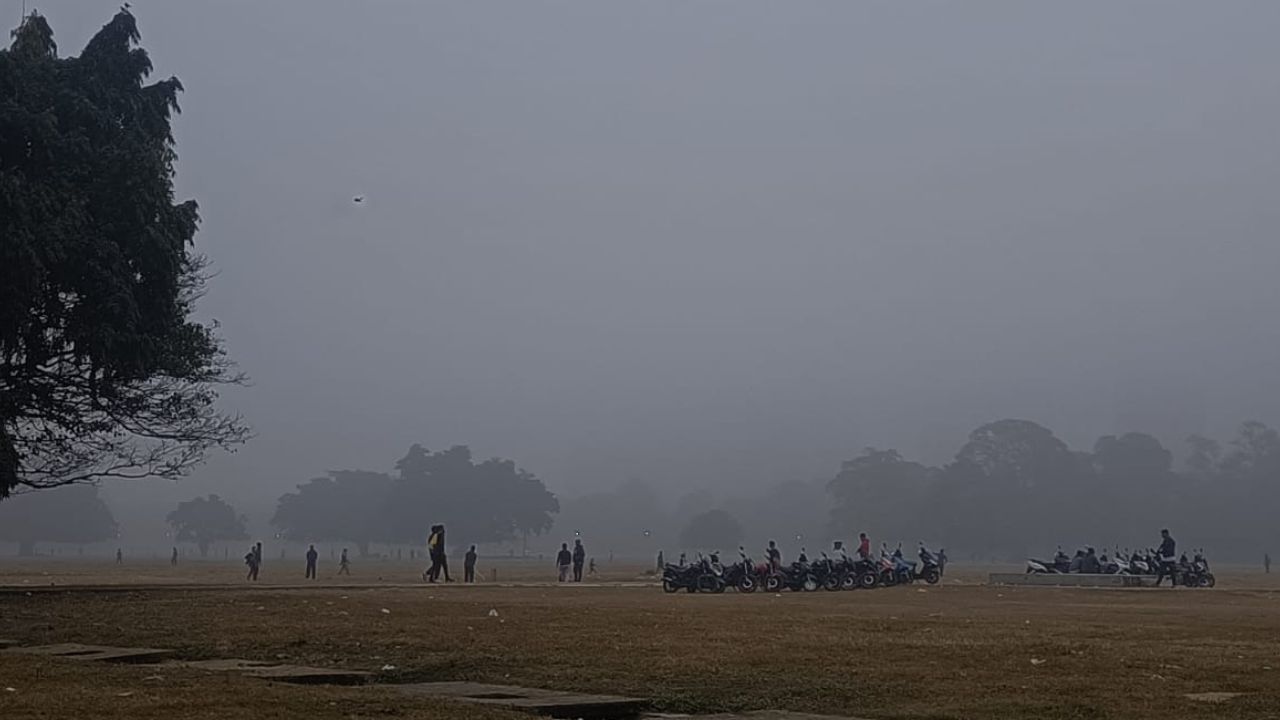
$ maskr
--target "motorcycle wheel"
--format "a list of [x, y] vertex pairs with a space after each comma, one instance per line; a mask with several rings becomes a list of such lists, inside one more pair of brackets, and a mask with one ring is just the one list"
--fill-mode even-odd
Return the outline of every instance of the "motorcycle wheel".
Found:
[[723, 579], [716, 578], [710, 590], [710, 592], [718, 594], [726, 592], [727, 586]]
[[1198, 587], [1205, 588], [1211, 588], [1216, 584], [1216, 580], [1211, 573], [1207, 573], [1199, 576], [1197, 583]]
[[756, 581], [751, 576], [744, 576], [737, 582], [736, 587], [737, 591], [743, 593], [751, 593], [755, 591], [757, 587]]
[[858, 577], [852, 574], [844, 575], [841, 582], [841, 589], [846, 591], [858, 589], [859, 585]]
[[879, 583], [879, 578], [877, 574], [868, 571], [859, 575], [857, 581], [860, 588], [865, 589], [874, 589]]
[[819, 586], [816, 580], [811, 577], [806, 577], [801, 586], [801, 589], [805, 592], [812, 592], [817, 590]]
[[834, 575], [831, 575], [824, 579], [822, 586], [825, 591], [838, 591], [841, 587], [841, 581], [839, 577]]
[[931, 585], [937, 584], [941, 578], [940, 572], [936, 568], [931, 568], [926, 570], [923, 577], [926, 582]]
[[679, 590], [679, 586], [675, 583], [670, 580], [664, 579], [662, 582], [662, 588], [665, 593], [674, 593]]
[[780, 577], [776, 575], [769, 575], [765, 581], [765, 589], [769, 592], [778, 592], [782, 587], [782, 581]]

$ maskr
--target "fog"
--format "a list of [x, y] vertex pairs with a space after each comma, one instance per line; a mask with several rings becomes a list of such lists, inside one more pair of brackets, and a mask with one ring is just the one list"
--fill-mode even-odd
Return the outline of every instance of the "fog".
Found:
[[[136, 0], [132, 6], [159, 77], [177, 75], [186, 87], [177, 126], [180, 197], [196, 197], [204, 220], [196, 243], [219, 270], [200, 312], [221, 322], [229, 352], [254, 383], [225, 393], [225, 406], [253, 423], [257, 439], [161, 493], [168, 502], [216, 491], [263, 520], [281, 493], [331, 468], [389, 469], [415, 441], [435, 450], [457, 444], [518, 461], [564, 498], [600, 491], [637, 477], [672, 495], [703, 487], [717, 496], [761, 492], [780, 482], [831, 477], [864, 446], [892, 447], [927, 464], [947, 462], [976, 425], [1006, 417], [1034, 419], [1080, 450], [1105, 433], [1149, 431], [1177, 453], [1190, 432], [1228, 437], [1242, 419], [1280, 422], [1280, 326], [1278, 322], [1280, 128], [1280, 5], [1266, 2], [883, 3], [647, 2], [215, 2]], [[119, 4], [94, 0], [42, 1], [62, 54], [75, 54]], [[149, 486], [107, 487], [117, 505], [160, 496]], [[3, 0], [4, 16], [16, 27], [21, 3]]]

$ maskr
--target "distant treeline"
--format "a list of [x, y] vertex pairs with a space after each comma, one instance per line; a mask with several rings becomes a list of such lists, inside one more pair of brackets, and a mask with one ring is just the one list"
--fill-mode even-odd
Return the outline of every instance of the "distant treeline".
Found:
[[[696, 488], [670, 503], [642, 480], [564, 501], [563, 505], [536, 476], [501, 458], [476, 462], [465, 445], [433, 453], [415, 444], [390, 473], [346, 469], [311, 479], [280, 498], [270, 522], [286, 541], [352, 543], [363, 555], [372, 543], [420, 546], [431, 523], [445, 523], [452, 548], [471, 543], [520, 543], [549, 532], [553, 537], [535, 546], [540, 552], [580, 535], [593, 555], [653, 556], [657, 551], [716, 549], [728, 552], [743, 542], [757, 557], [768, 539], [777, 539], [790, 554], [806, 546], [812, 554], [835, 539], [848, 541], [867, 531], [875, 543], [923, 541], [946, 548], [953, 559], [1015, 559], [1026, 554], [1049, 554], [1055, 546], [1138, 547], [1155, 544], [1161, 527], [1169, 527], [1185, 548], [1202, 545], [1217, 558], [1253, 559], [1280, 546], [1280, 434], [1261, 422], [1247, 421], [1226, 444], [1198, 436], [1188, 437], [1184, 461], [1175, 468], [1174, 453], [1151, 435], [1137, 432], [1099, 437], [1090, 451], [1073, 450], [1041, 424], [1009, 418], [977, 427], [949, 463], [935, 468], [904, 458], [897, 450], [869, 448], [843, 463], [832, 479], [783, 483], [756, 497], [720, 497]], [[0, 504], [0, 541], [16, 542], [29, 554], [37, 541], [87, 543], [112, 539], [118, 530], [111, 513], [93, 487], [73, 487], [12, 498]], [[174, 541], [200, 546], [248, 540], [245, 519], [217, 495], [181, 503], [167, 517]], [[725, 487], [724, 478], [706, 484]]]

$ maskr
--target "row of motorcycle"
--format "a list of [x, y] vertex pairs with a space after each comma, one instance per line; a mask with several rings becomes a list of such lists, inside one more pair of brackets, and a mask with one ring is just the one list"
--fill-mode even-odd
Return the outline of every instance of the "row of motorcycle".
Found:
[[739, 560], [729, 565], [721, 564], [718, 551], [705, 555], [699, 552], [694, 563], [665, 564], [661, 586], [666, 593], [674, 593], [678, 591], [720, 593], [731, 587], [742, 593], [751, 593], [760, 588], [771, 593], [783, 590], [810, 592], [822, 589], [829, 591], [864, 589], [909, 584], [920, 581], [935, 585], [942, 577], [943, 567], [937, 556], [921, 544], [918, 553], [918, 561], [905, 559], [900, 545], [892, 554], [883, 548], [879, 558], [846, 555], [841, 551], [833, 558], [823, 551], [818, 558], [811, 560], [804, 556], [788, 565], [754, 562], [743, 547], [739, 547]]
[[[1067, 574], [1072, 573], [1149, 576], [1158, 576], [1162, 561], [1157, 551], [1153, 549], [1142, 551], [1116, 551], [1109, 556], [1105, 550], [1099, 555], [1092, 546], [1077, 550], [1074, 556], [1069, 556], [1059, 546], [1052, 560], [1028, 559], [1026, 573], [1031, 574]], [[1202, 549], [1197, 549], [1190, 559], [1185, 552], [1173, 564], [1172, 584], [1190, 587], [1210, 588], [1216, 586], [1216, 580]]]

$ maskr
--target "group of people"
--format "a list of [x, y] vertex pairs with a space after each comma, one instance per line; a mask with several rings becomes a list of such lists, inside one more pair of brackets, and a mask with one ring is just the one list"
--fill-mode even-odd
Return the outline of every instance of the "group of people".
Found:
[[[453, 582], [449, 572], [445, 542], [445, 528], [443, 524], [432, 525], [427, 543], [429, 556], [432, 565], [423, 573], [423, 579], [431, 583], [438, 582], [442, 574], [446, 583]], [[475, 572], [478, 555], [474, 543], [464, 556], [464, 583], [475, 583]]]
[[[572, 571], [572, 582], [583, 582], [584, 566], [587, 562], [586, 552], [580, 538], [574, 540], [574, 549], [570, 551], [567, 543], [563, 543], [556, 560], [559, 582], [568, 582]], [[588, 575], [594, 575], [597, 571], [594, 558], [591, 558], [588, 570]]]

